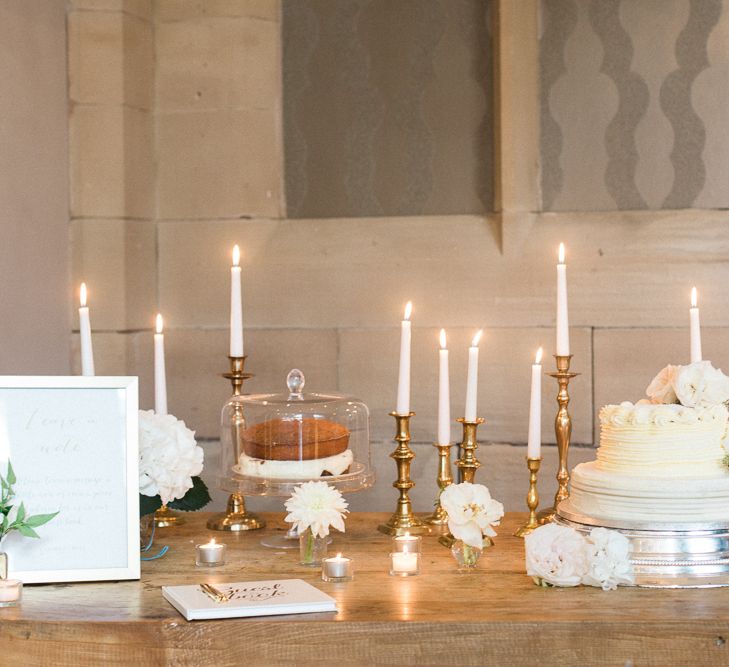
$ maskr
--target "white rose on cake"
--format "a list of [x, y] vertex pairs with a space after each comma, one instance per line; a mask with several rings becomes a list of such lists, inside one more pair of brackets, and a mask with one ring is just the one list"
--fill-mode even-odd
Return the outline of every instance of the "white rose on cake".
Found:
[[193, 431], [187, 428], [184, 422], [171, 415], [159, 415], [152, 411], [139, 410], [139, 450], [140, 458], [139, 473], [140, 493], [147, 496], [159, 495], [164, 505], [181, 498], [193, 487], [192, 477], [199, 475], [203, 468], [203, 450], [196, 443]]
[[649, 398], [651, 403], [662, 403], [666, 404], [677, 403], [678, 399], [674, 387], [674, 382], [676, 374], [680, 367], [675, 365], [666, 365], [654, 378], [648, 386], [646, 390], [646, 394]]
[[588, 571], [588, 551], [586, 539], [576, 531], [568, 527], [552, 523], [541, 526], [525, 537], [526, 559], [526, 572], [538, 585], [568, 587], [580, 585]]
[[729, 378], [721, 370], [714, 368], [710, 361], [702, 361], [679, 367], [673, 382], [675, 392], [680, 403], [687, 407], [695, 407], [706, 408], [726, 403], [729, 399]]

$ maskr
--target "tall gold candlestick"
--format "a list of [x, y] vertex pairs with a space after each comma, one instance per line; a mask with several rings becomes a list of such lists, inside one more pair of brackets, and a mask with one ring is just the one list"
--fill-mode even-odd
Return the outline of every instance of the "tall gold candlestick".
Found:
[[557, 397], [558, 409], [555, 420], [555, 432], [558, 449], [559, 459], [558, 471], [556, 477], [558, 484], [558, 488], [555, 498], [553, 507], [539, 514], [539, 523], [548, 523], [553, 521], [558, 503], [569, 497], [569, 483], [568, 452], [571, 438], [572, 424], [568, 408], [570, 398], [568, 390], [569, 381], [580, 374], [569, 371], [572, 355], [555, 355], [557, 371], [549, 376], [556, 378], [559, 386]]
[[539, 523], [537, 516], [537, 510], [539, 502], [539, 498], [537, 486], [537, 477], [541, 462], [541, 458], [535, 459], [527, 458], [527, 464], [530, 475], [529, 480], [529, 490], [527, 496], [527, 504], [529, 511], [529, 517], [526, 523], [515, 532], [515, 536], [520, 537], [524, 537], [538, 527]]
[[441, 445], [436, 443], [434, 446], [438, 449], [438, 472], [436, 480], [439, 488], [438, 498], [436, 499], [434, 512], [423, 520], [427, 525], [439, 527], [447, 525], [448, 519], [448, 514], [441, 505], [440, 500], [440, 495], [446, 487], [450, 485], [453, 481], [451, 469], [451, 459], [450, 455], [451, 445]]
[[409, 490], [415, 486], [410, 476], [410, 466], [415, 455], [409, 446], [410, 438], [410, 419], [414, 413], [402, 415], [392, 411], [391, 415], [396, 419], [396, 436], [397, 448], [390, 455], [396, 462], [398, 474], [398, 478], [392, 485], [399, 490], [400, 496], [398, 500], [396, 511], [386, 523], [377, 527], [379, 531], [388, 535], [401, 535], [407, 533], [415, 535], [428, 532], [428, 527], [413, 514], [411, 502], [409, 496]]
[[[227, 504], [226, 512], [215, 515], [208, 520], [207, 527], [212, 530], [238, 532], [263, 528], [266, 524], [264, 520], [252, 513], [247, 513], [244, 496], [238, 492], [234, 492], [229, 497]], [[229, 356], [230, 366], [230, 372], [221, 375], [230, 381], [233, 389], [233, 396], [240, 396], [242, 392], [243, 381], [254, 376], [244, 371], [246, 356], [238, 357]], [[240, 442], [239, 433], [246, 428], [243, 406], [236, 402], [233, 412], [231, 424], [232, 436], [237, 448]]]
[[474, 421], [466, 421], [464, 417], [456, 420], [461, 423], [463, 427], [463, 438], [460, 444], [459, 459], [454, 463], [459, 471], [459, 481], [464, 482], [474, 483], [475, 474], [481, 464], [476, 457], [475, 452], [478, 447], [477, 440], [477, 427], [486, 421], [482, 418], [478, 418]]

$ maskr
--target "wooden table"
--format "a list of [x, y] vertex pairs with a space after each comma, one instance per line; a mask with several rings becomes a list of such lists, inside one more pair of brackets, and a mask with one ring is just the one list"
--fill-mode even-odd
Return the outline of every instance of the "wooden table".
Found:
[[[157, 543], [171, 546], [165, 558], [143, 563], [141, 582], [26, 586], [22, 608], [0, 609], [0, 665], [252, 665], [367, 664], [390, 665], [486, 665], [576, 664], [593, 665], [716, 665], [729, 663], [729, 589], [679, 590], [622, 589], [607, 593], [595, 588], [547, 589], [536, 587], [524, 573], [523, 541], [510, 535], [523, 516], [507, 514], [494, 547], [485, 553], [475, 574], [458, 574], [451, 553], [433, 538], [424, 538], [423, 574], [419, 577], [397, 578], [387, 575], [389, 539], [375, 530], [385, 515], [356, 513], [348, 519], [346, 535], [336, 534], [330, 551], [341, 551], [355, 559], [355, 581], [331, 585], [321, 582], [318, 571], [298, 565], [298, 552], [275, 552], [258, 544], [264, 531], [237, 535], [216, 533], [229, 546], [227, 566], [206, 571], [194, 566], [194, 544], [207, 540], [206, 514], [190, 515], [186, 526], [159, 531]], [[339, 612], [268, 618], [187, 622], [161, 597], [161, 585], [267, 579], [302, 577], [338, 599]], [[268, 515], [269, 531], [283, 531], [282, 515]]]

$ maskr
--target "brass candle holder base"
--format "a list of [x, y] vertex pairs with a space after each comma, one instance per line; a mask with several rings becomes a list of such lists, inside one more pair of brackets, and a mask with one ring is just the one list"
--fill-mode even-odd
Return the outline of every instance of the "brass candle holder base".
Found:
[[459, 458], [455, 463], [459, 473], [459, 482], [465, 482], [474, 483], [475, 475], [481, 464], [476, 457], [475, 452], [478, 447], [477, 440], [477, 427], [485, 422], [484, 418], [478, 418], [474, 421], [468, 421], [464, 418], [458, 418], [456, 421], [460, 422], [463, 427], [463, 437], [459, 449]]
[[[239, 493], [232, 493], [228, 499], [226, 512], [214, 516], [206, 522], [209, 530], [239, 532], [259, 529], [265, 527], [265, 521], [256, 515], [247, 512], [243, 495]], [[244, 371], [247, 356], [239, 357], [229, 356], [230, 372], [221, 375], [230, 381], [233, 389], [233, 396], [241, 396], [243, 382], [254, 375]], [[238, 435], [240, 429], [245, 428], [245, 421], [241, 406], [238, 406], [234, 414], [234, 419], [231, 425], [234, 441], [237, 445], [240, 441]]]
[[411, 502], [409, 496], [409, 490], [415, 486], [410, 476], [410, 466], [415, 454], [409, 446], [410, 438], [410, 419], [415, 413], [404, 415], [394, 412], [390, 413], [396, 419], [396, 435], [394, 439], [398, 444], [396, 450], [389, 455], [397, 464], [398, 478], [392, 485], [399, 490], [400, 496], [398, 500], [397, 509], [387, 522], [378, 526], [378, 531], [391, 536], [400, 535], [407, 533], [414, 535], [429, 533], [429, 527], [413, 514]]
[[266, 524], [265, 520], [261, 519], [256, 515], [246, 511], [244, 498], [241, 494], [235, 493], [230, 495], [228, 500], [226, 512], [215, 515], [209, 519], [206, 525], [208, 529], [212, 530], [221, 531], [240, 532], [264, 528]]
[[537, 485], [537, 477], [541, 462], [541, 458], [535, 459], [527, 458], [527, 464], [530, 475], [529, 480], [529, 490], [527, 496], [527, 505], [529, 509], [529, 517], [526, 523], [513, 534], [518, 537], [523, 537], [530, 533], [539, 526], [539, 523], [536, 510], [539, 503], [539, 499]]
[[186, 519], [178, 513], [171, 510], [165, 504], [162, 507], [155, 511], [154, 520], [155, 527], [160, 528], [179, 526], [185, 524]]
[[570, 380], [580, 374], [569, 371], [572, 355], [555, 355], [557, 372], [549, 374], [558, 381], [558, 393], [557, 397], [558, 411], [555, 420], [555, 432], [558, 449], [559, 461], [558, 471], [556, 476], [558, 487], [552, 507], [539, 513], [537, 517], [540, 524], [553, 522], [557, 507], [561, 501], [569, 497], [569, 482], [570, 478], [568, 464], [568, 453], [571, 437], [572, 426], [571, 417], [568, 410], [570, 399], [568, 388]]
[[437, 443], [433, 445], [438, 449], [438, 469], [437, 482], [439, 489], [438, 497], [435, 502], [435, 507], [434, 512], [423, 520], [423, 522], [434, 529], [447, 527], [448, 519], [448, 514], [441, 505], [440, 500], [440, 495], [446, 487], [452, 483], [451, 463], [450, 456], [451, 445], [441, 445]]

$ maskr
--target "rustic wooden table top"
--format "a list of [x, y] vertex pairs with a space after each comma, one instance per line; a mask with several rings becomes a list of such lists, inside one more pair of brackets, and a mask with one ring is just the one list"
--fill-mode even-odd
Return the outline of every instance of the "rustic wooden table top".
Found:
[[[594, 588], [548, 589], [536, 587], [524, 572], [523, 541], [511, 535], [524, 516], [507, 514], [493, 548], [486, 551], [475, 574], [458, 574], [451, 553], [434, 538], [424, 538], [422, 576], [399, 579], [388, 575], [389, 540], [375, 530], [385, 514], [353, 514], [347, 522], [347, 534], [336, 533], [329, 553], [341, 551], [355, 560], [355, 580], [338, 584], [321, 582], [319, 571], [298, 565], [298, 551], [275, 551], [259, 545], [262, 535], [285, 530], [281, 514], [267, 515], [268, 529], [241, 534], [214, 533], [229, 546], [226, 566], [204, 570], [194, 565], [194, 546], [214, 534], [205, 529], [206, 514], [189, 515], [185, 526], [158, 531], [157, 545], [168, 544], [171, 551], [162, 559], [142, 563], [142, 581], [26, 586], [22, 607], [0, 610], [0, 665], [107, 665], [136, 664], [214, 665], [353, 664], [428, 665], [539, 664], [652, 665], [681, 664], [708, 665], [729, 663], [729, 589], [662, 590], [626, 589], [606, 593]], [[301, 578], [317, 586], [337, 599], [339, 613], [187, 622], [162, 598], [160, 586], [270, 579]]]

